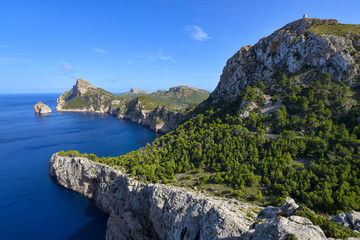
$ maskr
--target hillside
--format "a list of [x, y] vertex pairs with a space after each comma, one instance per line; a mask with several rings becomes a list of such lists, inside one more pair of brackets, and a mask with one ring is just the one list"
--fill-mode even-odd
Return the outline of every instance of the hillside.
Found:
[[148, 92], [144, 90], [130, 89], [130, 92], [127, 92], [119, 96], [131, 97], [146, 96], [152, 99], [160, 102], [172, 108], [176, 109], [180, 109], [184, 108], [201, 103], [209, 97], [210, 93], [204, 90], [186, 86], [179, 86], [175, 87], [171, 87], [168, 91], [164, 90], [159, 90], [153, 93]]
[[[195, 116], [171, 132], [157, 139], [150, 145], [122, 156], [110, 158], [101, 158], [75, 153], [60, 153], [65, 155], [73, 154], [87, 157], [92, 160], [121, 168], [133, 177], [146, 182], [168, 184], [203, 189], [215, 195], [228, 197], [264, 205], [272, 204], [277, 205], [290, 196], [298, 202], [317, 212], [330, 215], [341, 211], [360, 210], [360, 103], [360, 25], [339, 24], [335, 19], [326, 20], [311, 18], [298, 20], [288, 24], [261, 40], [253, 46], [245, 46], [227, 61], [217, 87], [210, 97], [192, 112]], [[323, 217], [316, 216], [309, 210], [304, 210], [298, 214], [308, 217], [312, 216], [324, 230], [327, 237], [345, 238], [351, 236], [358, 236], [356, 232], [349, 233]], [[257, 221], [254, 225], [263, 225]]]
[[145, 125], [158, 132], [165, 133], [175, 129], [178, 125], [185, 117], [190, 110], [193, 104], [198, 104], [209, 96], [208, 92], [194, 88], [185, 86], [170, 88], [170, 91], [159, 91], [149, 94], [145, 91], [141, 90], [132, 89], [129, 93], [117, 96], [100, 88], [92, 86], [90, 83], [82, 79], [77, 79], [76, 83], [71, 90], [67, 91], [58, 98], [58, 105], [56, 108], [57, 111], [70, 111], [87, 112], [108, 113], [120, 118], [128, 119], [139, 124]]

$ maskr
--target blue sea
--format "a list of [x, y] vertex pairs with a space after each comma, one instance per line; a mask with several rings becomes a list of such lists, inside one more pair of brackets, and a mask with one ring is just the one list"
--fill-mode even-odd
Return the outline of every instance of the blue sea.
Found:
[[[49, 176], [48, 169], [51, 155], [57, 151], [74, 149], [84, 153], [93, 153], [99, 156], [117, 156], [137, 149], [154, 140], [156, 134], [145, 127], [107, 115], [83, 113], [55, 112], [57, 94], [1, 94], [0, 99], [0, 239], [8, 240], [15, 239], [58, 240], [69, 239], [105, 239], [106, 223], [108, 216], [100, 211], [92, 201], [72, 191], [57, 185], [56, 181]], [[39, 101], [46, 103], [53, 110], [52, 114], [41, 116], [34, 115], [33, 106]]]

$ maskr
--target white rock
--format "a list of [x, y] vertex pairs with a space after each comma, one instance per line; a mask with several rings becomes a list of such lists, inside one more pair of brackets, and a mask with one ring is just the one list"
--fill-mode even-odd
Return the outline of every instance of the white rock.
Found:
[[59, 184], [94, 199], [97, 206], [103, 211], [110, 214], [107, 229], [107, 239], [227, 239], [237, 239], [247, 231], [252, 222], [247, 215], [254, 206], [244, 203], [232, 204], [227, 201], [208, 197], [203, 194], [193, 192], [180, 188], [155, 184], [147, 184], [133, 180], [120, 172], [108, 166], [90, 161], [84, 158], [74, 157], [64, 157], [54, 154], [50, 161], [50, 175], [56, 178]]
[[50, 108], [50, 107], [45, 104], [41, 102], [39, 102], [34, 105], [34, 110], [36, 114], [47, 114], [52, 112]]

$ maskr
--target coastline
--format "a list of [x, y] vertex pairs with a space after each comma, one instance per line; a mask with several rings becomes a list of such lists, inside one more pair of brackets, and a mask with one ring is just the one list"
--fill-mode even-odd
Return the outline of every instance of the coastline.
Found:
[[107, 225], [107, 239], [215, 239], [223, 238], [230, 239], [237, 239], [246, 233], [256, 217], [256, 213], [262, 208], [247, 203], [233, 202], [227, 199], [208, 196], [204, 193], [182, 188], [159, 184], [148, 184], [137, 181], [110, 166], [93, 162], [85, 158], [77, 157], [64, 157], [54, 153], [49, 164], [50, 175], [56, 179], [59, 185], [63, 186], [95, 200], [96, 205], [104, 212], [110, 215]]

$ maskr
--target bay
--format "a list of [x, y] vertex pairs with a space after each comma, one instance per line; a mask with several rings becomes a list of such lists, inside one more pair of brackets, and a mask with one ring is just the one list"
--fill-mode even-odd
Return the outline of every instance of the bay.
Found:
[[[93, 153], [99, 156], [117, 156], [137, 149], [154, 140], [156, 134], [147, 128], [125, 120], [120, 120], [112, 116], [99, 114], [83, 113], [55, 112], [57, 94], [0, 94], [0, 239], [105, 239], [106, 221], [108, 216], [100, 211], [92, 201], [72, 191], [57, 185], [56, 181], [49, 176], [48, 169], [48, 163], [52, 154], [58, 151], [75, 149], [83, 153]], [[39, 116], [34, 114], [33, 105], [39, 101], [44, 101], [53, 111], [50, 115]]]

